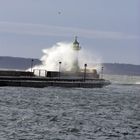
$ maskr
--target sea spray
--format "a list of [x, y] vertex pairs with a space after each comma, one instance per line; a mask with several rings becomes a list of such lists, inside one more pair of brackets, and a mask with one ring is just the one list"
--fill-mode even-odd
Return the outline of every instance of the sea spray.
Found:
[[35, 65], [34, 69], [46, 69], [48, 71], [58, 71], [59, 67], [59, 62], [62, 62], [62, 66], [61, 69], [64, 70], [68, 71], [70, 70], [72, 66], [72, 62], [74, 61], [75, 57], [75, 56], [74, 52], [71, 47], [72, 45], [72, 43], [66, 43], [58, 42], [58, 43], [50, 48], [46, 49], [43, 50], [44, 55], [43, 56], [41, 59], [42, 63], [42, 65], [36, 66]]
[[96, 53], [92, 51], [87, 51], [89, 50], [82, 49], [79, 53], [79, 65], [81, 69], [84, 67], [84, 64], [88, 64], [87, 65], [88, 70], [92, 70], [91, 71], [94, 69], [96, 69], [99, 73], [101, 70], [102, 64], [102, 60], [101, 56], [100, 56]]
[[96, 55], [92, 52], [92, 53], [89, 52], [84, 49], [80, 50], [76, 56], [75, 50], [73, 50], [72, 45], [74, 44], [70, 43], [62, 42], [58, 42], [50, 48], [44, 49], [43, 50], [44, 55], [43, 55], [41, 59], [42, 63], [42, 65], [34, 66], [33, 69], [38, 69], [50, 71], [58, 71], [59, 69], [59, 62], [61, 62], [61, 70], [64, 71], [70, 71], [72, 69], [73, 65], [73, 63], [78, 56], [78, 58], [79, 66], [81, 70], [84, 68], [84, 67], [85, 62], [88, 66], [88, 69], [97, 69], [99, 71], [101, 68], [101, 57], [100, 57]]
[[139, 81], [134, 84], [140, 85], [140, 82]]

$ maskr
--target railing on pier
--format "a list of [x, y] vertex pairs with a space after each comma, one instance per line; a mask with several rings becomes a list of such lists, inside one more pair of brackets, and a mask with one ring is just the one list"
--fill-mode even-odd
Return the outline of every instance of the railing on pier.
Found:
[[43, 69], [33, 69], [34, 76], [35, 75], [40, 77], [41, 76], [46, 77], [47, 75], [47, 70]]

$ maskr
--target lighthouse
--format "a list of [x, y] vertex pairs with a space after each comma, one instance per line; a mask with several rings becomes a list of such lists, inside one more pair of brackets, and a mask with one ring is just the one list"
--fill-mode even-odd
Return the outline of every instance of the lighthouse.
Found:
[[74, 58], [73, 63], [71, 70], [73, 72], [79, 72], [80, 68], [79, 67], [78, 58], [78, 54], [81, 49], [81, 48], [78, 41], [77, 40], [77, 36], [76, 36], [74, 41], [72, 45], [72, 49], [74, 54]]

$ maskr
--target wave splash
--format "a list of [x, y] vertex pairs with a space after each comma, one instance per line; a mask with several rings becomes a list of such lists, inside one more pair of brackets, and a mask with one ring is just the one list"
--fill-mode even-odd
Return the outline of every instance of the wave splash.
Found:
[[[50, 71], [58, 71], [59, 69], [59, 62], [62, 62], [61, 66], [61, 70], [64, 71], [70, 71], [72, 67], [73, 63], [75, 60], [77, 56], [76, 57], [75, 52], [72, 48], [72, 43], [60, 42], [58, 42], [50, 48], [44, 49], [43, 50], [44, 55], [43, 55], [41, 59], [42, 63], [42, 65], [34, 66], [33, 69], [38, 69]], [[79, 65], [80, 69], [83, 69], [85, 63], [87, 63], [88, 67], [88, 69], [97, 69], [99, 71], [101, 68], [101, 57], [98, 56], [94, 54], [83, 49], [77, 53], [78, 57]]]

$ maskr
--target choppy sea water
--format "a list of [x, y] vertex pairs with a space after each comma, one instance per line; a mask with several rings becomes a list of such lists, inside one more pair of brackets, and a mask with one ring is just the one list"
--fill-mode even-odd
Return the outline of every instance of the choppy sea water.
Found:
[[[139, 140], [140, 138], [140, 84], [126, 85], [122, 84], [118, 85], [116, 81], [121, 78], [116, 77], [119, 78], [111, 85], [103, 88], [88, 89], [78, 88], [56, 88], [52, 87], [44, 88], [36, 88], [4, 87], [0, 87], [0, 140]], [[132, 83], [139, 79], [136, 76], [135, 81], [133, 77]], [[127, 82], [132, 80], [127, 80], [129, 78], [126, 78], [126, 83]], [[113, 78], [107, 77], [114, 81]]]

